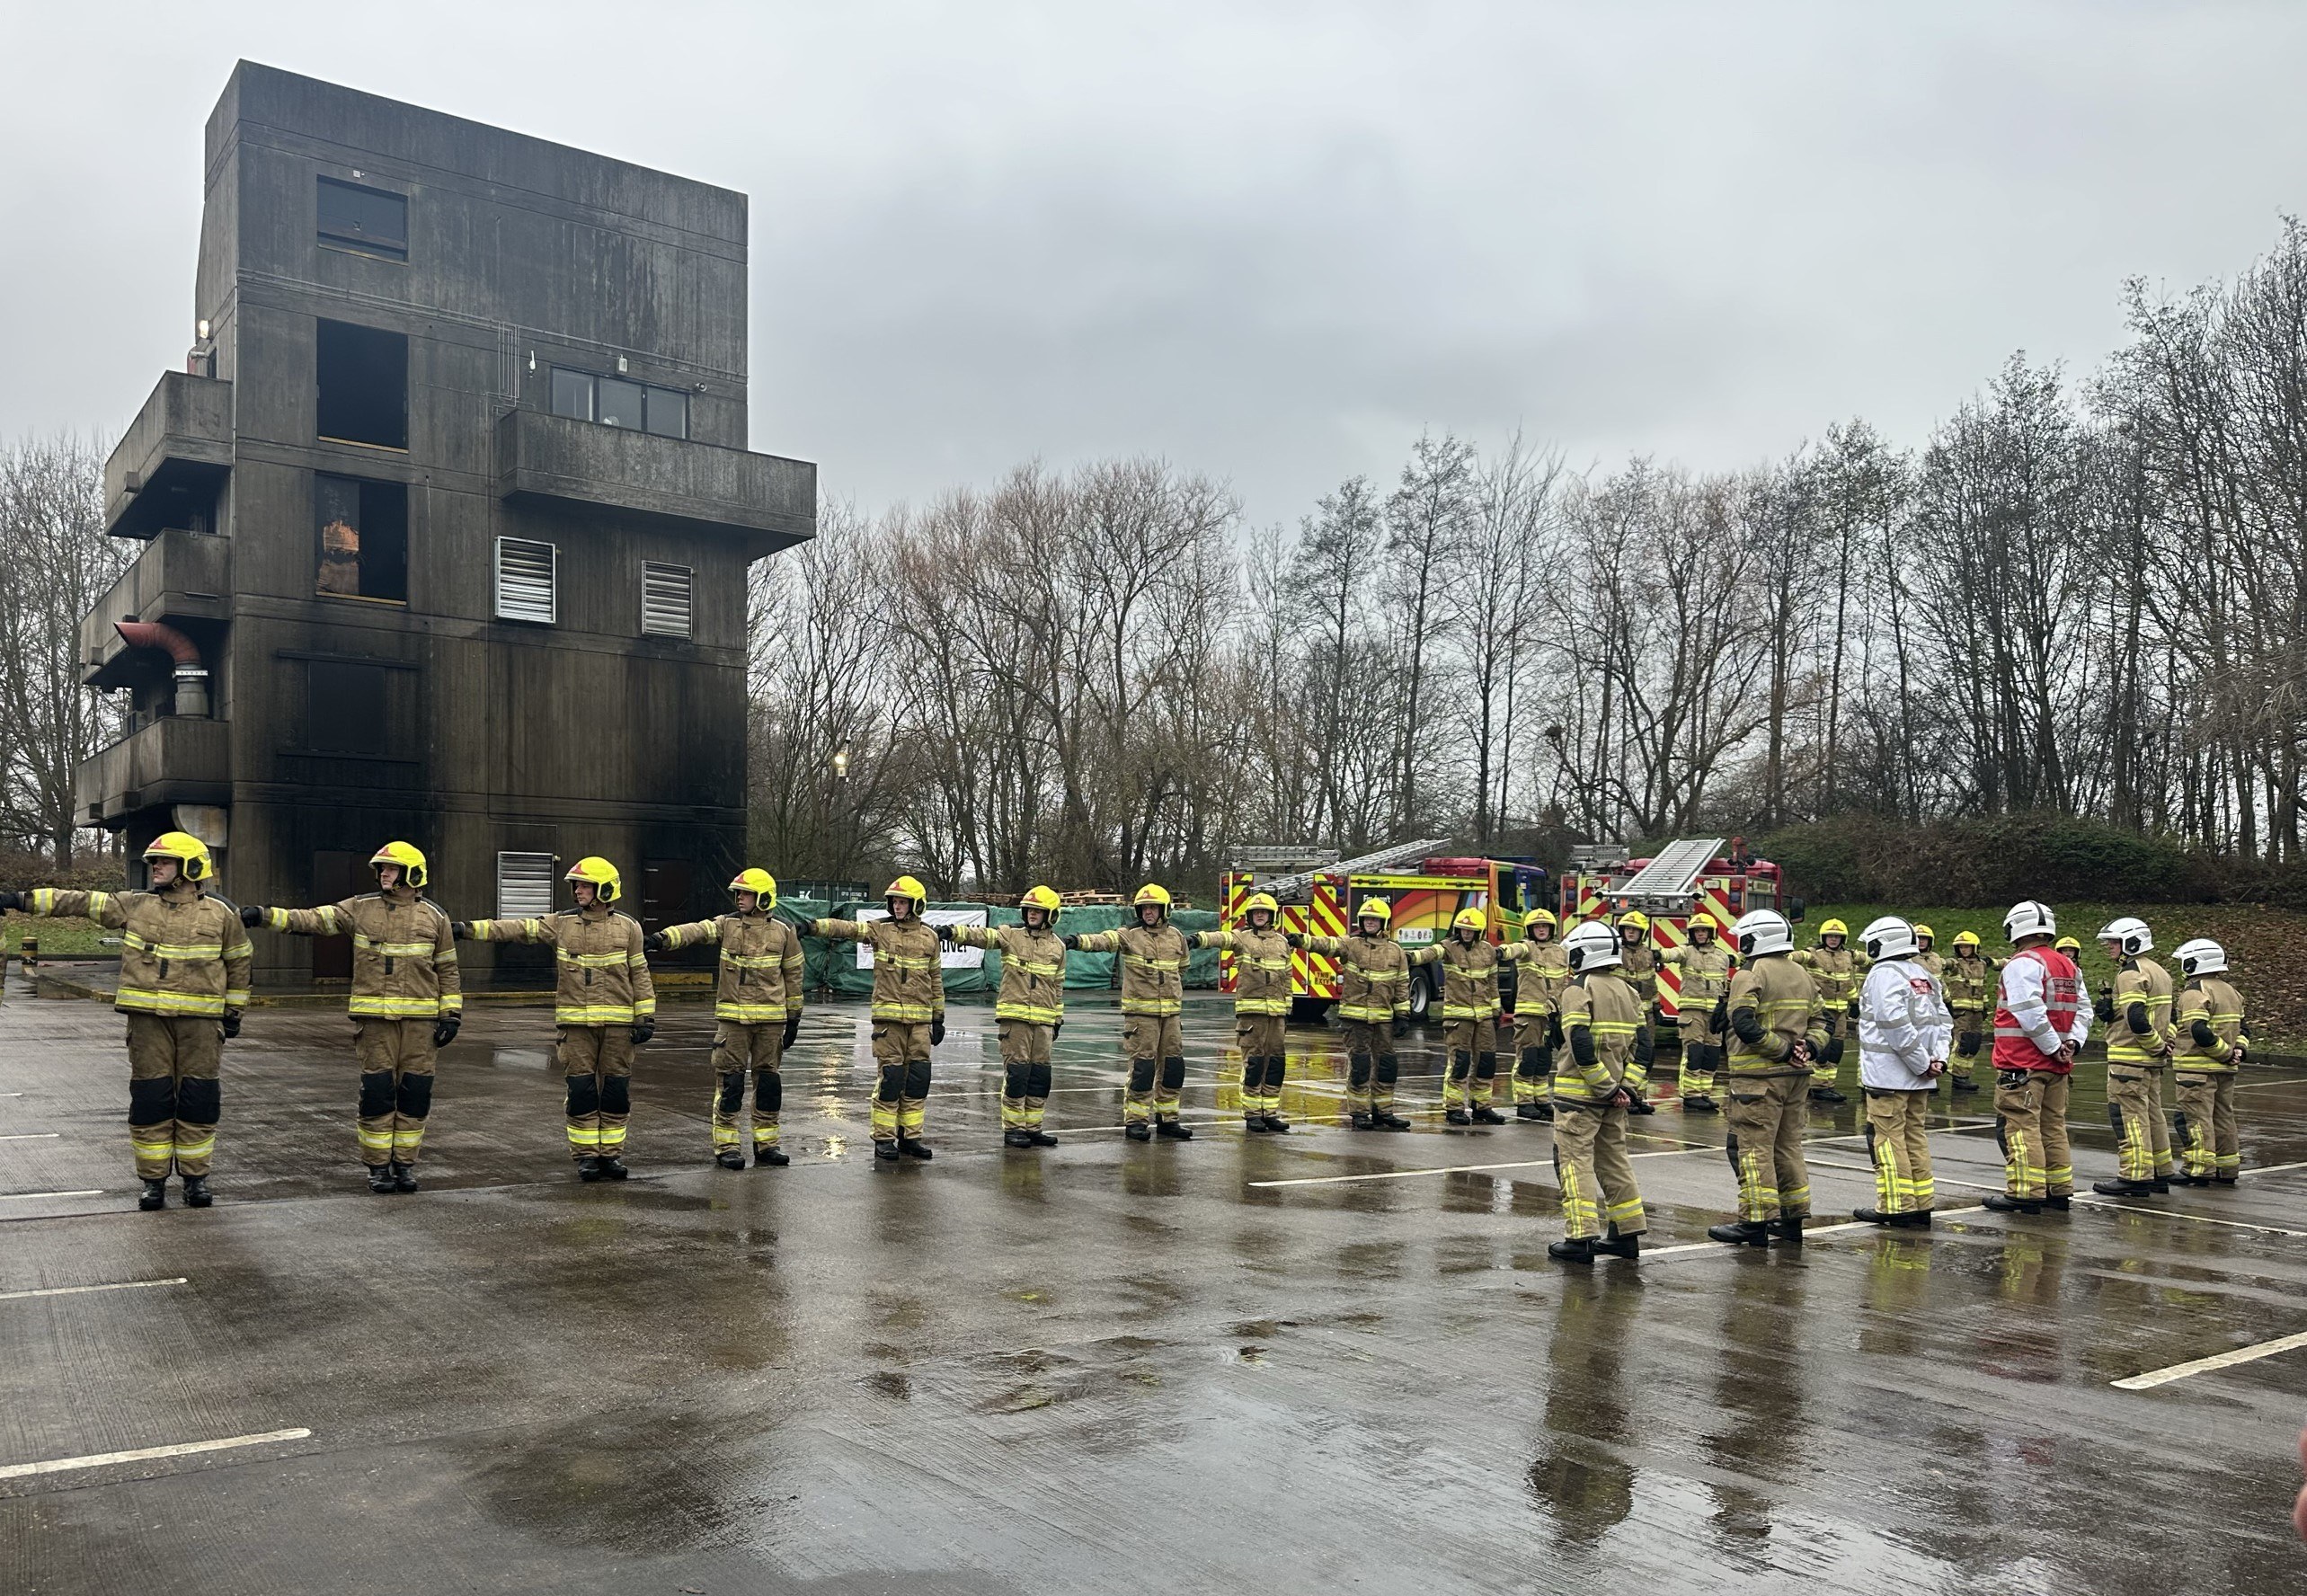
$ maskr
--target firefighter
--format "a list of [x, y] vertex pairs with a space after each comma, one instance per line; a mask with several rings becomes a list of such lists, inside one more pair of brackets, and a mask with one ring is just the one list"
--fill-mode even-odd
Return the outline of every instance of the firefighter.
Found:
[[1935, 933], [1929, 925], [1918, 922], [1912, 924], [1916, 950], [1909, 962], [1919, 966], [1935, 980], [1940, 981], [1943, 989], [1945, 962], [1944, 957], [1935, 951]]
[[359, 1071], [357, 1130], [359, 1150], [373, 1193], [417, 1191], [415, 1169], [431, 1107], [439, 1051], [454, 1039], [461, 1024], [462, 1000], [458, 961], [450, 917], [421, 893], [430, 882], [426, 856], [410, 843], [395, 840], [384, 844], [370, 859], [377, 891], [307, 910], [244, 905], [239, 912], [244, 926], [307, 936], [350, 935], [354, 962], [347, 1011], [356, 1029], [354, 1048]]
[[1499, 954], [1487, 937], [1487, 917], [1481, 908], [1468, 907], [1454, 915], [1450, 935], [1440, 950], [1428, 947], [1408, 957], [1412, 964], [1440, 961], [1444, 973], [1443, 1015], [1449, 1061], [1443, 1093], [1446, 1123], [1455, 1126], [1505, 1124], [1494, 1106], [1498, 1016], [1501, 1011], [1498, 987]]
[[1243, 1055], [1242, 1103], [1246, 1130], [1251, 1132], [1285, 1133], [1291, 1128], [1279, 1113], [1285, 1067], [1285, 1024], [1291, 1007], [1291, 944], [1280, 924], [1280, 905], [1269, 893], [1254, 892], [1246, 900], [1237, 929], [1201, 932], [1191, 939], [1196, 946], [1230, 950], [1235, 955], [1237, 1040]]
[[1531, 909], [1522, 919], [1523, 940], [1501, 948], [1501, 960], [1519, 964], [1514, 1014], [1517, 1064], [1512, 1089], [1518, 1120], [1550, 1123], [1554, 1113], [1548, 1095], [1555, 1048], [1560, 1042], [1558, 997], [1570, 974], [1566, 953], [1554, 937], [1559, 921], [1551, 911], [1541, 908]]
[[2173, 1068], [2178, 1104], [2176, 1129], [2183, 1161], [2170, 1178], [2190, 1185], [2234, 1186], [2240, 1174], [2240, 1152], [2234, 1100], [2236, 1073], [2248, 1050], [2244, 1000], [2227, 978], [2227, 957], [2222, 945], [2208, 938], [2196, 938], [2181, 944], [2175, 954], [2186, 983], [2177, 996]]
[[2080, 967], [2083, 951], [2081, 943], [2075, 936], [2060, 936], [2054, 944], [2055, 950], [2064, 954]]
[[2006, 1168], [2006, 1191], [1987, 1195], [1983, 1205], [1991, 1210], [2027, 1214], [2070, 1210], [2073, 1177], [2066, 1118], [2074, 1057], [2088, 1037], [2091, 1015], [2087, 993], [2073, 962], [2052, 945], [2057, 931], [2054, 913], [2046, 904], [2030, 900], [2015, 905], [2004, 917], [2004, 928], [2016, 952], [2001, 965], [1992, 1058], [1997, 1078], [1995, 1104]]
[[800, 937], [791, 925], [775, 918], [778, 883], [766, 869], [749, 866], [729, 882], [734, 911], [712, 919], [668, 927], [643, 938], [644, 952], [660, 953], [707, 944], [719, 946], [712, 1060], [716, 1078], [711, 1107], [711, 1134], [715, 1163], [732, 1171], [744, 1168], [742, 1116], [750, 1077], [753, 1098], [752, 1164], [783, 1167], [791, 1161], [781, 1147], [782, 1057], [797, 1038], [803, 1005], [805, 962]]
[[1810, 1204], [1809, 1181], [1802, 1144], [1808, 1120], [1806, 1095], [1812, 1064], [1827, 1042], [1817, 984], [1809, 970], [1793, 957], [1792, 927], [1777, 910], [1753, 909], [1731, 927], [1739, 963], [1726, 998], [1731, 1037], [1727, 1060], [1727, 1154], [1737, 1178], [1740, 1212], [1737, 1220], [1708, 1228], [1709, 1238], [1738, 1245], [1801, 1244]]
[[1398, 1068], [1395, 1042], [1406, 1033], [1411, 963], [1408, 954], [1389, 934], [1391, 909], [1388, 900], [1371, 896], [1354, 909], [1353, 934], [1342, 939], [1290, 933], [1291, 946], [1339, 961], [1337, 1012], [1349, 1061], [1348, 1100], [1351, 1128], [1359, 1130], [1407, 1130], [1410, 1122], [1393, 1111]]
[[0, 892], [0, 910], [15, 909], [34, 916], [84, 917], [121, 935], [121, 965], [113, 1008], [126, 1016], [129, 1067], [129, 1138], [145, 1211], [164, 1208], [172, 1163], [187, 1207], [208, 1208], [214, 1201], [208, 1184], [220, 1112], [219, 1073], [223, 1042], [237, 1036], [250, 998], [252, 947], [233, 906], [207, 893], [215, 868], [208, 847], [186, 832], [168, 831], [155, 838], [144, 852], [150, 890], [116, 893], [40, 888], [27, 893]]
[[1066, 948], [1052, 928], [1061, 910], [1058, 893], [1047, 885], [1035, 885], [1020, 897], [1020, 924], [998, 927], [962, 925], [936, 928], [942, 941], [997, 952], [1001, 958], [1001, 978], [995, 1006], [1005, 1075], [1001, 1108], [1004, 1146], [1023, 1148], [1054, 1147], [1057, 1139], [1043, 1129], [1046, 1101], [1051, 1090], [1052, 1044], [1063, 1023]]
[[634, 1053], [654, 1035], [655, 996], [639, 923], [611, 906], [621, 897], [621, 875], [605, 857], [585, 856], [565, 873], [575, 907], [538, 918], [477, 920], [453, 927], [459, 939], [549, 945], [555, 949], [556, 1056], [565, 1078], [566, 1139], [581, 1181], [624, 1181], [629, 1173], [623, 1157], [630, 1113], [630, 1079]]
[[1688, 944], [1660, 954], [1660, 962], [1679, 972], [1677, 1024], [1680, 1035], [1679, 1093], [1684, 1112], [1712, 1113], [1717, 1109], [1724, 1034], [1719, 1002], [1727, 993], [1733, 960], [1719, 940], [1720, 925], [1711, 913], [1702, 910], [1691, 916], [1687, 926]]
[[1849, 928], [1841, 918], [1831, 918], [1821, 924], [1817, 944], [1794, 957], [1809, 971], [1817, 987], [1827, 1041], [1817, 1057], [1809, 1091], [1811, 1100], [1835, 1105], [1848, 1101], [1834, 1085], [1845, 1053], [1845, 1033], [1858, 1011], [1858, 987], [1864, 975], [1864, 965], [1848, 946]]
[[2166, 968], [2147, 955], [2154, 944], [2150, 927], [2139, 918], [2123, 916], [2102, 927], [2097, 936], [2118, 969], [2110, 993], [2098, 1001], [2097, 1016], [2107, 1024], [2107, 1103], [2118, 1139], [2118, 1175], [2116, 1180], [2094, 1182], [2093, 1192], [2120, 1197], [2169, 1193], [2172, 1165], [2169, 1130], [2161, 1104], [2163, 1074], [2174, 1050], [2173, 982]]
[[1185, 1075], [1181, 1022], [1185, 973], [1190, 953], [1186, 936], [1169, 923], [1171, 895], [1163, 886], [1149, 882], [1139, 889], [1131, 900], [1135, 923], [1107, 932], [1063, 938], [1068, 949], [1120, 953], [1124, 1049], [1131, 1065], [1124, 1104], [1125, 1133], [1131, 1140], [1191, 1139], [1193, 1131], [1179, 1121], [1179, 1100]]
[[1883, 917], [1868, 925], [1861, 938], [1869, 970], [1860, 991], [1859, 1025], [1860, 1082], [1867, 1106], [1866, 1137], [1876, 1175], [1876, 1205], [1853, 1210], [1855, 1219], [1893, 1228], [1930, 1229], [1935, 1196], [1926, 1116], [1950, 1048], [1953, 1024], [1939, 980], [1921, 961], [1921, 928], [1896, 917]]
[[1972, 1094], [1979, 1089], [1971, 1074], [1982, 1043], [1987, 1000], [1998, 962], [1982, 953], [1980, 939], [1975, 932], [1966, 930], [1957, 933], [1952, 943], [1952, 955], [1940, 974], [1953, 1017], [1956, 1035], [1955, 1050], [1948, 1074], [1951, 1095]]
[[1647, 1220], [1627, 1150], [1628, 1110], [1644, 1088], [1653, 1055], [1653, 1032], [1635, 987], [1618, 972], [1625, 953], [1620, 939], [1601, 922], [1590, 921], [1573, 928], [1563, 944], [1573, 973], [1559, 999], [1567, 1056], [1552, 1078], [1555, 1164], [1566, 1221], [1565, 1240], [1549, 1245], [1549, 1256], [1567, 1262], [1590, 1263], [1601, 1254], [1636, 1259]]
[[806, 934], [831, 940], [864, 943], [872, 949], [874, 978], [870, 1012], [873, 1055], [878, 1069], [878, 1082], [871, 1110], [870, 1131], [876, 1160], [895, 1161], [902, 1155], [927, 1162], [935, 1155], [923, 1138], [933, 1049], [944, 1042], [945, 1009], [940, 938], [925, 922], [927, 891], [917, 877], [900, 875], [884, 892], [885, 918], [868, 922], [823, 918], [810, 922]]

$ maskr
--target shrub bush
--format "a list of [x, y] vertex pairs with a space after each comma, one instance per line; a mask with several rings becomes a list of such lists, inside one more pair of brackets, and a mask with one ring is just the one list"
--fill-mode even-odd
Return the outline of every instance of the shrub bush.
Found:
[[2138, 902], [2193, 901], [2221, 896], [2221, 870], [2169, 838], [2133, 833], [2097, 820], [2045, 814], [2021, 814], [1989, 819], [1911, 825], [1874, 816], [1852, 815], [1788, 829], [1750, 840], [1756, 852], [1786, 868], [1790, 892], [1815, 901], [1905, 901], [1970, 906], [2001, 905], [2023, 898]]

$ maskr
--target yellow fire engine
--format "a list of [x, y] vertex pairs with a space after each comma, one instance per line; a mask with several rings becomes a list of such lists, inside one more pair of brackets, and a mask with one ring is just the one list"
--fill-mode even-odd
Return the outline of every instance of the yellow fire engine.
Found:
[[[1579, 920], [1616, 918], [1631, 909], [1648, 916], [1652, 945], [1659, 953], [1687, 944], [1689, 918], [1702, 909], [1710, 912], [1726, 928], [1752, 909], [1776, 909], [1798, 920], [1802, 915], [1800, 900], [1784, 900], [1780, 866], [1748, 854], [1743, 838], [1678, 838], [1649, 858], [1633, 858], [1623, 847], [1597, 846], [1573, 849], [1571, 867], [1560, 879], [1557, 909], [1564, 934]], [[1657, 974], [1661, 1012], [1669, 1018], [1677, 1015], [1678, 971], [1663, 964]]]

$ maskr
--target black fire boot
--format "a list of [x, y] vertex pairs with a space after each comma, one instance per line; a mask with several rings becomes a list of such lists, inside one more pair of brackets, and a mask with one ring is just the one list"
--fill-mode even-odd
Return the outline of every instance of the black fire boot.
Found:
[[599, 1160], [599, 1178], [622, 1183], [628, 1178], [629, 1172], [620, 1155], [603, 1154]]
[[2208, 1186], [2214, 1183], [2209, 1175], [2196, 1176], [2176, 1167], [2169, 1178], [2169, 1184], [2191, 1186]]
[[1018, 1148], [1031, 1148], [1034, 1144], [1030, 1133], [1024, 1130], [1014, 1128], [1005, 1131], [1003, 1140], [1006, 1147]]
[[874, 1143], [874, 1155], [876, 1159], [882, 1161], [897, 1161], [901, 1156], [897, 1143], [892, 1140], [883, 1140]]
[[1372, 1118], [1373, 1126], [1380, 1130], [1393, 1131], [1405, 1131], [1411, 1129], [1410, 1122], [1389, 1110], [1374, 1113]]
[[394, 1192], [395, 1184], [391, 1166], [368, 1166], [368, 1186], [372, 1193], [386, 1193]]
[[1469, 1112], [1462, 1108], [1451, 1107], [1445, 1111], [1445, 1122], [1450, 1125], [1459, 1127], [1468, 1127], [1473, 1123], [1473, 1118]]
[[1263, 1116], [1264, 1130], [1270, 1133], [1288, 1133], [1291, 1129], [1291, 1124], [1278, 1114], [1269, 1113]]
[[753, 1160], [756, 1166], [785, 1166], [792, 1161], [776, 1142], [755, 1144]]
[[142, 1211], [152, 1211], [164, 1209], [166, 1202], [166, 1178], [145, 1179], [142, 1183], [142, 1190], [138, 1205]]
[[1532, 1122], [1542, 1122], [1546, 1120], [1545, 1105], [1537, 1103], [1526, 1102], [1516, 1105], [1516, 1118], [1522, 1121]]
[[1179, 1140], [1191, 1140], [1193, 1133], [1190, 1129], [1175, 1120], [1158, 1121], [1155, 1128], [1157, 1136], [1166, 1139]]
[[1685, 1113], [1709, 1113], [1719, 1112], [1717, 1104], [1709, 1097], [1702, 1095], [1691, 1095], [1681, 1098], [1681, 1108]]
[[186, 1206], [197, 1209], [206, 1209], [211, 1205], [213, 1198], [209, 1189], [208, 1177], [203, 1175], [182, 1176], [182, 1193]]
[[597, 1156], [585, 1156], [575, 1160], [576, 1174], [581, 1181], [588, 1184], [596, 1183], [602, 1178], [600, 1161]]
[[2048, 1211], [2063, 1213], [2070, 1212], [2072, 1209], [2072, 1194], [2057, 1194], [2046, 1196], [2042, 1206]]
[[1472, 1116], [1474, 1123], [1483, 1125], [1504, 1125], [1507, 1120], [1492, 1107], [1485, 1105], [1475, 1108]]
[[2155, 1194], [2155, 1184], [2151, 1180], [2134, 1180], [2119, 1177], [2094, 1182], [2091, 1189], [2097, 1194], [2112, 1197], [2139, 1197]]
[[1853, 1217], [1855, 1220], [1886, 1227], [1894, 1225], [1903, 1216], [1894, 1212], [1888, 1212], [1870, 1207], [1853, 1210]]
[[1741, 1219], [1710, 1227], [1707, 1233], [1710, 1239], [1729, 1244], [1767, 1247], [1770, 1239], [1770, 1230], [1766, 1223]]
[[1593, 1264], [1596, 1255], [1596, 1242], [1592, 1238], [1574, 1238], [1557, 1241], [1549, 1245], [1548, 1251], [1550, 1258], [1568, 1263]]
[[1833, 1104], [1847, 1103], [1846, 1095], [1830, 1085], [1823, 1086], [1815, 1086], [1809, 1089], [1808, 1096], [1811, 1101]]
[[720, 1167], [732, 1170], [742, 1170], [745, 1166], [745, 1160], [741, 1152], [734, 1148], [726, 1148], [716, 1153], [715, 1161]]
[[1369, 1130], [1374, 1128], [1375, 1122], [1372, 1115], [1365, 1112], [1354, 1111], [1350, 1115], [1350, 1128], [1356, 1130]]
[[2035, 1215], [2043, 1211], [2044, 1201], [2037, 1199], [2022, 1199], [2004, 1193], [1989, 1193], [1983, 1201], [1982, 1207], [1992, 1211]]
[[1246, 1131], [1256, 1134], [1263, 1134], [1268, 1130], [1263, 1113], [1249, 1113], [1245, 1115], [1244, 1122]]
[[1770, 1240], [1785, 1245], [1798, 1246], [1803, 1244], [1806, 1215], [1781, 1216], [1767, 1222]]
[[390, 1166], [395, 1191], [401, 1193], [414, 1193], [420, 1188], [413, 1166], [395, 1162]]
[[1125, 1136], [1132, 1141], [1143, 1142], [1151, 1140], [1153, 1132], [1150, 1124], [1143, 1121], [1132, 1121], [1128, 1122], [1125, 1128]]
[[1962, 1077], [1957, 1077], [1952, 1084], [1951, 1095], [1972, 1095], [1981, 1090], [1974, 1081]]
[[926, 1141], [910, 1138], [901, 1138], [899, 1144], [900, 1150], [906, 1156], [923, 1162], [930, 1161], [934, 1157], [934, 1150]]
[[1894, 1217], [1891, 1221], [1891, 1228], [1930, 1230], [1933, 1224], [1933, 1210], [1910, 1210]]
[[2168, 1194], [2170, 1184], [2170, 1175], [2157, 1175], [2152, 1178], [2150, 1184], [2153, 1192], [2157, 1194]]
[[1051, 1148], [1060, 1145], [1057, 1138], [1037, 1126], [1027, 1131], [1028, 1145], [1036, 1148]]
[[1622, 1235], [1613, 1230], [1604, 1238], [1593, 1244], [1596, 1255], [1612, 1255], [1629, 1260], [1638, 1260], [1640, 1246], [1640, 1234]]

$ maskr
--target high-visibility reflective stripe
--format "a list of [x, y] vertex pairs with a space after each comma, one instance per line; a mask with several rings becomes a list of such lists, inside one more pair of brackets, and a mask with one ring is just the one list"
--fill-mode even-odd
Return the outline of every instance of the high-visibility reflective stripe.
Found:
[[873, 1019], [911, 1024], [930, 1024], [933, 1018], [933, 1012], [929, 1006], [902, 1003], [892, 1000], [874, 1000], [869, 1012]]
[[[222, 1016], [227, 1005], [226, 996], [193, 994], [123, 987], [116, 994], [115, 1009], [170, 1015]], [[245, 1004], [247, 995], [242, 994], [239, 1002]]]
[[1007, 1020], [1043, 1025], [1053, 1025], [1062, 1022], [1063, 1011], [1061, 1007], [1047, 1007], [1013, 1002], [997, 1004], [996, 1016], [998, 1020]]
[[1055, 980], [1064, 974], [1063, 962], [1048, 962], [1027, 959], [1022, 955], [1004, 955], [1012, 961], [1014, 967], [1032, 976], [1045, 980]]
[[367, 1018], [407, 1019], [435, 1017], [441, 1012], [442, 1003], [436, 998], [355, 995], [349, 1000], [348, 1012], [351, 1016]]
[[792, 1012], [783, 1003], [767, 1004], [750, 1004], [730, 1001], [716, 1002], [714, 1012], [715, 1018], [750, 1024], [780, 1023]]
[[627, 965], [635, 956], [625, 950], [597, 953], [573, 953], [564, 947], [556, 947], [556, 958], [560, 962], [571, 963], [586, 968], [615, 968]]
[[122, 945], [129, 950], [149, 953], [157, 958], [181, 961], [221, 960], [225, 950], [222, 942], [184, 944], [150, 942], [133, 932], [123, 932]]
[[391, 1130], [374, 1130], [362, 1127], [358, 1131], [358, 1139], [361, 1147], [366, 1150], [381, 1153], [389, 1151], [393, 1144], [393, 1135]]
[[1124, 998], [1121, 1006], [1122, 1014], [1157, 1017], [1174, 1015], [1182, 1013], [1182, 1001], [1176, 998], [1154, 997], [1139, 998]]
[[434, 956], [437, 945], [430, 942], [404, 943], [383, 943], [371, 941], [356, 933], [352, 939], [356, 950], [367, 950], [385, 957], [425, 958]]
[[555, 1015], [557, 1024], [585, 1026], [598, 1026], [617, 1024], [631, 1024], [636, 1015], [632, 1005], [599, 1005], [595, 1006], [556, 1006]]
[[180, 1123], [179, 1130], [173, 1140], [173, 1152], [180, 1158], [204, 1158], [212, 1154], [216, 1140], [216, 1134], [213, 1130], [189, 1139], [183, 1133]]
[[1136, 968], [1165, 974], [1177, 972], [1183, 966], [1184, 961], [1173, 959], [1158, 959], [1132, 953], [1123, 953], [1122, 959], [1124, 963]]
[[1237, 1015], [1265, 1016], [1284, 1016], [1291, 1012], [1291, 1001], [1288, 997], [1273, 998], [1260, 997], [1238, 999], [1236, 1009]]

